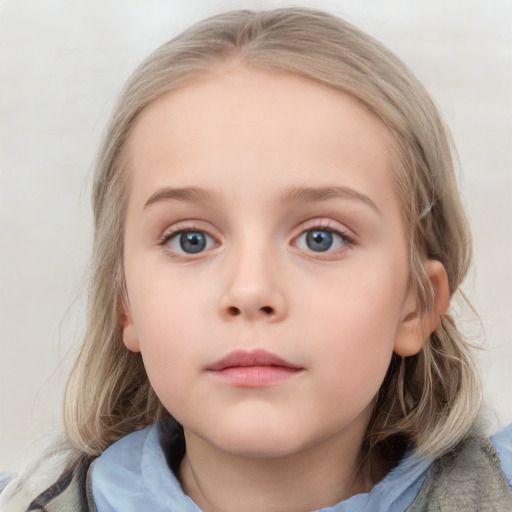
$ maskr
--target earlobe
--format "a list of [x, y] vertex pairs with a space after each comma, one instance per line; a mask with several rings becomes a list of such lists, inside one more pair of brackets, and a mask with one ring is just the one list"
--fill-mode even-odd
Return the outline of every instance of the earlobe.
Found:
[[427, 260], [424, 265], [429, 279], [435, 291], [434, 303], [432, 308], [424, 312], [420, 311], [417, 299], [412, 289], [409, 293], [404, 305], [404, 314], [395, 339], [394, 352], [403, 357], [407, 357], [415, 354], [419, 352], [430, 334], [436, 330], [440, 325], [442, 316], [447, 312], [450, 304], [450, 294], [448, 278], [444, 265], [440, 261], [434, 260]]
[[133, 352], [140, 352], [140, 347], [137, 335], [131, 314], [128, 305], [122, 304], [119, 308], [119, 320], [121, 325], [123, 342], [127, 349]]

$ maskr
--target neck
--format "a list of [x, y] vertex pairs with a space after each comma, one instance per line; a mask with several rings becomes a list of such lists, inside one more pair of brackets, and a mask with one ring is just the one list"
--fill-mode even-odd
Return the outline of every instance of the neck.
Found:
[[360, 470], [361, 458], [360, 448], [362, 440], [344, 436], [324, 440], [291, 455], [270, 458], [237, 456], [218, 449], [186, 431], [187, 452], [180, 467], [180, 478], [184, 492], [190, 496], [200, 508], [208, 512], [229, 512], [243, 510], [247, 512], [274, 511], [279, 503], [279, 512], [304, 512], [333, 505], [355, 494], [369, 491], [379, 479]]

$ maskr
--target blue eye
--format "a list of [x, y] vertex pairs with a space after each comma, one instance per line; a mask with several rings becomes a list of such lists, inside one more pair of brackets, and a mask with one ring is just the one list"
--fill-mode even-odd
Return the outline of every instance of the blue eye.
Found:
[[306, 244], [311, 250], [319, 252], [323, 252], [331, 248], [333, 241], [333, 235], [331, 232], [324, 230], [311, 230], [306, 233]]
[[210, 249], [215, 243], [211, 236], [202, 231], [194, 230], [188, 231], [180, 231], [169, 237], [167, 243], [174, 252], [184, 254], [197, 254], [207, 249]]
[[179, 242], [180, 246], [185, 252], [190, 253], [197, 253], [202, 251], [205, 249], [207, 241], [204, 233], [191, 231], [192, 232], [182, 232], [179, 237]]
[[329, 229], [315, 228], [306, 231], [299, 236], [296, 243], [297, 247], [304, 250], [310, 250], [316, 252], [323, 252], [335, 250], [349, 244], [349, 240], [340, 233]]

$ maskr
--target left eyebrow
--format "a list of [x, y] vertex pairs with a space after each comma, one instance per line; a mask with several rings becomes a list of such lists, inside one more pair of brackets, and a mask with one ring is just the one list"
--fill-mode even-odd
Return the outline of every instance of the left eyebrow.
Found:
[[159, 189], [149, 197], [144, 206], [144, 210], [151, 205], [163, 201], [174, 200], [186, 202], [206, 202], [215, 200], [215, 194], [208, 190], [196, 187], [185, 187], [181, 188], [167, 187]]
[[334, 198], [357, 200], [365, 204], [375, 211], [376, 213], [381, 214], [380, 210], [371, 198], [349, 187], [329, 186], [325, 187], [291, 187], [281, 195], [281, 200], [286, 203], [300, 202], [316, 202]]

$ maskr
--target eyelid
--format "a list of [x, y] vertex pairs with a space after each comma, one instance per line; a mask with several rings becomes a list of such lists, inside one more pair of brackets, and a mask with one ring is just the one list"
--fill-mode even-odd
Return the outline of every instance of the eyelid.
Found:
[[305, 232], [314, 229], [323, 229], [341, 234], [348, 239], [354, 242], [356, 237], [355, 233], [343, 224], [330, 218], [324, 217], [319, 217], [317, 218], [313, 218], [303, 222], [294, 229], [294, 234], [292, 238], [293, 240]]
[[[295, 230], [290, 242], [295, 248], [307, 254], [312, 258], [326, 260], [335, 258], [349, 250], [356, 244], [355, 234], [344, 225], [332, 219], [319, 217], [307, 221], [300, 224]], [[324, 230], [329, 231], [340, 236], [346, 242], [343, 247], [323, 252], [311, 250], [303, 249], [297, 246], [297, 240], [309, 231], [315, 229]]]
[[[293, 234], [290, 238], [289, 243], [297, 249], [308, 254], [315, 259], [327, 259], [335, 257], [356, 245], [356, 235], [348, 228], [344, 224], [327, 217], [313, 218], [301, 223], [293, 229]], [[193, 219], [184, 220], [176, 222], [164, 230], [158, 239], [157, 244], [165, 250], [168, 255], [189, 260], [200, 258], [223, 243], [220, 233], [209, 223], [201, 220]], [[342, 237], [345, 242], [344, 246], [333, 250], [328, 250], [324, 252], [316, 252], [312, 250], [305, 250], [298, 247], [296, 243], [299, 237], [314, 229], [326, 230], [336, 234]], [[170, 239], [183, 232], [198, 231], [203, 232], [215, 242], [214, 246], [204, 250], [195, 254], [178, 252], [171, 249], [167, 244]]]
[[187, 231], [203, 231], [211, 236], [216, 239], [218, 239], [217, 230], [214, 229], [210, 223], [203, 221], [195, 219], [188, 219], [186, 220], [178, 221], [169, 226], [164, 229], [159, 237], [159, 241], [164, 241], [173, 235], [180, 232]]
[[[220, 245], [220, 236], [217, 235], [209, 223], [205, 223], [204, 221], [192, 220], [186, 220], [177, 222], [165, 229], [160, 236], [157, 241], [158, 246], [162, 247], [169, 255], [189, 260], [190, 259], [196, 259], [202, 257], [211, 250]], [[184, 232], [192, 232], [195, 231], [202, 232], [204, 233], [215, 242], [215, 246], [195, 254], [175, 251], [168, 246], [168, 242], [175, 237]]]

